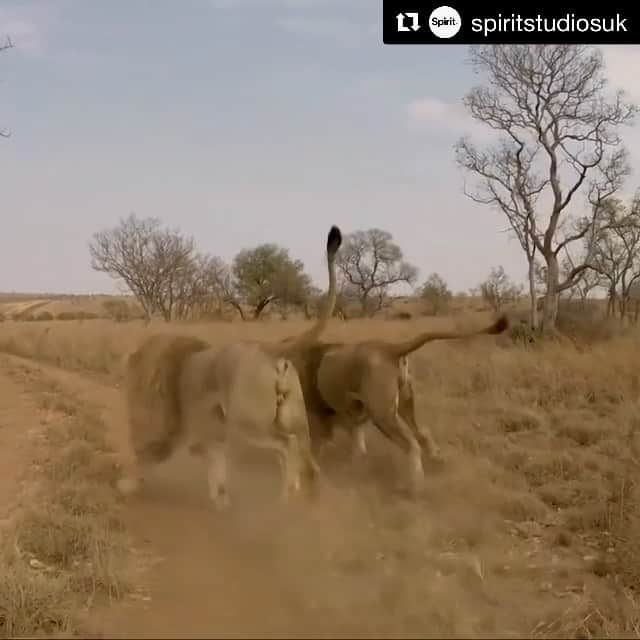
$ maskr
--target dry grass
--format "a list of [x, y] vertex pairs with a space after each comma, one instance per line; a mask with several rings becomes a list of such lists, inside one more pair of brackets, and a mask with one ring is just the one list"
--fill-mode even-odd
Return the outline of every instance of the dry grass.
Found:
[[[152, 332], [170, 331], [201, 337], [216, 345], [221, 345], [232, 340], [247, 339], [265, 341], [273, 341], [299, 333], [310, 326], [311, 321], [295, 320], [288, 321], [268, 320], [257, 322], [221, 322], [169, 324], [159, 321], [145, 327], [143, 321], [133, 321], [123, 326], [108, 320], [94, 320], [88, 323], [80, 321], [24, 323], [6, 323], [0, 336], [0, 351], [43, 361], [70, 369], [90, 371], [103, 374], [116, 375], [124, 355], [137, 346], [142, 338]], [[374, 319], [354, 320], [345, 323], [334, 321], [326, 339], [352, 340], [357, 337], [385, 337], [391, 335], [398, 340], [412, 335], [417, 330], [451, 328], [452, 322], [449, 318], [401, 320]], [[478, 313], [471, 317], [461, 317], [456, 321], [459, 326], [476, 326], [489, 321], [489, 313]]]
[[[419, 419], [431, 427], [449, 459], [449, 472], [431, 479], [427, 504], [439, 517], [427, 527], [403, 506], [385, 516], [385, 555], [402, 565], [408, 554], [434, 550], [424, 572], [437, 568], [442, 578], [412, 595], [443, 605], [431, 628], [450, 636], [490, 636], [496, 621], [471, 612], [492, 599], [513, 610], [502, 614], [520, 634], [538, 637], [639, 637], [640, 612], [634, 593], [640, 586], [640, 488], [637, 480], [640, 457], [637, 375], [640, 347], [637, 337], [630, 332], [596, 343], [553, 342], [521, 347], [504, 336], [428, 346], [412, 356]], [[21, 547], [68, 572], [73, 557], [100, 557], [87, 579], [80, 578], [76, 591], [90, 588], [118, 594], [121, 590], [114, 567], [113, 540], [121, 539], [117, 525], [101, 519], [112, 503], [110, 466], [97, 464], [91, 453], [100, 447], [86, 421], [73, 413], [76, 405], [49, 399], [51, 410], [66, 414], [69, 427], [76, 430], [63, 454], [65, 462], [42, 470], [43, 485], [57, 508], [40, 512], [49, 523], [47, 536], [32, 535], [39, 520], [25, 512]], [[138, 323], [120, 324], [96, 321], [82, 325], [75, 323], [4, 324], [0, 338], [0, 350], [53, 363], [66, 368], [95, 372], [118, 382], [122, 357], [152, 330], [194, 334], [218, 345], [233, 339], [275, 340], [299, 332], [308, 322], [221, 323], [144, 327]], [[401, 340], [421, 329], [451, 326], [451, 319], [411, 319], [393, 321], [359, 320], [332, 323], [326, 339], [357, 340], [373, 336]], [[50, 604], [41, 573], [32, 576], [35, 602], [43, 620], [52, 616]], [[468, 600], [472, 582], [467, 575], [446, 573], [451, 558], [468, 558], [471, 573], [479, 578], [474, 602]], [[390, 475], [387, 458], [370, 457], [371, 474], [381, 478]], [[351, 546], [342, 561], [344, 571], [357, 574], [360, 561]], [[99, 527], [65, 526], [63, 535], [55, 525], [78, 517]], [[455, 322], [479, 324], [488, 318], [476, 313]], [[454, 596], [470, 606], [462, 614], [450, 604]], [[400, 603], [402, 584], [387, 597]], [[407, 634], [419, 628], [408, 617]], [[26, 571], [19, 561], [14, 571]]]
[[27, 378], [27, 387], [34, 391], [41, 407], [46, 410], [47, 423], [42, 427], [28, 486], [0, 539], [0, 637], [30, 636], [44, 634], [82, 635], [82, 614], [96, 601], [119, 599], [127, 592], [129, 547], [120, 514], [120, 506], [115, 488], [118, 473], [114, 458], [104, 436], [104, 426], [88, 411], [64, 396], [60, 389], [43, 379]]

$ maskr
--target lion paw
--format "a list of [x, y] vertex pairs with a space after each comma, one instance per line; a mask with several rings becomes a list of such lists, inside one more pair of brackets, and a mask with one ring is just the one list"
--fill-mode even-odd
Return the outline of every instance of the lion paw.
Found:
[[447, 461], [447, 457], [446, 457], [439, 448], [429, 454], [427, 458], [430, 464], [437, 466], [441, 466], [445, 465]]
[[231, 502], [229, 494], [225, 487], [219, 487], [216, 495], [212, 499], [212, 503], [215, 509], [219, 511], [227, 509], [231, 504]]
[[133, 477], [123, 477], [118, 480], [117, 484], [117, 488], [120, 493], [125, 496], [131, 495], [137, 491], [140, 485], [139, 480]]

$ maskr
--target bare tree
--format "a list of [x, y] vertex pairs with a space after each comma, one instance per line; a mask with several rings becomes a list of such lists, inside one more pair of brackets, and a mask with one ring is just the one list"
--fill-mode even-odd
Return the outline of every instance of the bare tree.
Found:
[[[303, 308], [306, 319], [311, 319], [316, 316], [321, 309], [326, 299], [326, 296], [323, 291], [314, 285], [310, 285], [307, 294], [307, 298], [303, 306]], [[334, 316], [335, 314], [335, 308], [334, 310]]]
[[429, 315], [437, 315], [443, 312], [447, 309], [452, 297], [452, 293], [445, 281], [438, 273], [431, 273], [422, 286], [420, 293], [421, 297], [426, 304], [426, 310]]
[[152, 259], [159, 283], [155, 291], [155, 307], [162, 315], [165, 321], [184, 318], [194, 301], [193, 283], [197, 281], [198, 266], [194, 258], [194, 252], [195, 248], [193, 239], [183, 237], [175, 231], [163, 230], [154, 236]]
[[[528, 258], [532, 324], [535, 324], [535, 252], [540, 253], [547, 267], [542, 322], [543, 331], [555, 329], [559, 293], [571, 287], [589, 264], [591, 252], [561, 282], [559, 254], [568, 245], [589, 235], [600, 222], [604, 202], [618, 190], [629, 172], [627, 156], [618, 133], [619, 126], [631, 123], [638, 109], [625, 101], [621, 93], [607, 96], [601, 54], [580, 45], [484, 45], [471, 47], [471, 60], [476, 71], [486, 74], [489, 84], [472, 89], [464, 101], [472, 116], [495, 131], [500, 139], [493, 146], [481, 151], [464, 137], [456, 146], [457, 162], [480, 182], [476, 192], [469, 194], [474, 200], [495, 207], [506, 216]], [[580, 195], [589, 211], [578, 228], [568, 208]]]
[[640, 318], [640, 281], [636, 281], [630, 288], [629, 293], [629, 301], [633, 308], [633, 312], [631, 316], [631, 320], [633, 324], [637, 324]]
[[[572, 286], [565, 291], [567, 300], [572, 300], [576, 294], [583, 308], [591, 292], [602, 285], [602, 276], [592, 268], [588, 268], [583, 271], [576, 277]], [[568, 253], [561, 263], [561, 277], [564, 281], [570, 273], [576, 268], [576, 261]], [[579, 263], [584, 263], [585, 259], [583, 256]], [[595, 256], [591, 258], [591, 262], [595, 261]]]
[[238, 297], [254, 308], [254, 318], [257, 319], [268, 305], [276, 301], [283, 304], [303, 305], [306, 300], [311, 283], [310, 278], [304, 272], [304, 265], [300, 260], [291, 260], [288, 250], [271, 243], [266, 243], [251, 249], [245, 249], [239, 252], [234, 259], [232, 268], [233, 278], [232, 286]]
[[102, 307], [107, 316], [117, 322], [125, 322], [131, 318], [131, 310], [126, 300], [125, 300], [115, 298], [106, 300], [102, 303]]
[[596, 239], [592, 267], [593, 272], [600, 276], [608, 291], [608, 300], [607, 315], [616, 315], [616, 306], [622, 320], [624, 319], [633, 288], [640, 277], [640, 199], [637, 194], [628, 208], [618, 199], [611, 201], [607, 209], [608, 223], [598, 234]]
[[399, 246], [393, 242], [392, 236], [389, 232], [376, 228], [356, 231], [346, 236], [336, 264], [343, 280], [344, 295], [356, 297], [360, 304], [363, 315], [374, 315], [382, 308], [391, 287], [400, 283], [414, 284], [417, 274], [417, 268], [403, 260], [403, 254]]
[[220, 316], [226, 303], [236, 308], [240, 307], [241, 318], [243, 313], [230, 284], [231, 278], [229, 266], [219, 257], [208, 255], [198, 255], [195, 260], [196, 267], [191, 290], [191, 297], [193, 301], [191, 307], [191, 313], [200, 317], [210, 317], [214, 315]]
[[166, 321], [170, 321], [180, 290], [180, 281], [192, 267], [194, 244], [192, 238], [184, 238], [176, 231], [161, 228], [160, 219], [153, 217], [141, 219], [133, 214], [122, 220], [114, 228], [96, 232], [89, 246], [92, 269], [102, 272], [123, 283], [134, 295], [142, 307], [146, 317], [150, 318], [154, 312], [160, 312]]
[[[559, 298], [570, 302], [577, 294], [583, 306], [584, 306], [591, 291], [598, 287], [602, 286], [602, 277], [591, 268], [586, 268], [575, 277], [571, 286], [559, 292]], [[547, 265], [542, 261], [537, 260], [535, 266], [535, 283], [537, 296], [537, 306], [539, 310], [543, 308], [548, 276]], [[576, 259], [565, 246], [565, 256], [560, 263], [560, 281], [563, 282], [567, 280], [578, 264], [583, 265], [587, 259], [585, 250], [578, 254]], [[583, 246], [589, 250], [591, 256], [590, 263], [594, 260], [594, 252], [590, 236], [583, 238]]]
[[510, 280], [502, 266], [492, 268], [487, 278], [480, 286], [480, 291], [483, 298], [491, 307], [495, 312], [499, 312], [505, 304], [511, 303], [515, 302], [520, 294], [521, 288]]
[[246, 319], [243, 307], [241, 301], [241, 293], [238, 291], [231, 267], [227, 267], [221, 272], [219, 281], [218, 281], [223, 301], [228, 304], [236, 310], [243, 321]]
[[210, 303], [210, 296], [212, 285], [208, 278], [207, 266], [210, 258], [206, 256], [189, 254], [183, 255], [176, 251], [176, 263], [166, 278], [163, 290], [158, 305], [165, 318], [181, 320], [190, 317], [194, 317], [203, 313], [203, 306]]

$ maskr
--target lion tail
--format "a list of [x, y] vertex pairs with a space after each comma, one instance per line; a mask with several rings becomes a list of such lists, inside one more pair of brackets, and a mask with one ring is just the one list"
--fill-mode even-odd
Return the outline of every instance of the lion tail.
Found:
[[386, 345], [387, 350], [393, 357], [400, 358], [407, 355], [423, 346], [425, 343], [438, 340], [445, 340], [458, 339], [482, 335], [493, 335], [503, 333], [509, 326], [509, 322], [507, 316], [503, 314], [494, 323], [479, 330], [466, 331], [425, 332], [402, 343]]
[[313, 327], [295, 338], [288, 338], [282, 341], [287, 350], [294, 350], [304, 345], [316, 341], [325, 330], [334, 311], [337, 297], [337, 282], [335, 264], [337, 253], [342, 243], [342, 234], [340, 230], [337, 226], [333, 225], [330, 229], [327, 237], [326, 250], [327, 259], [329, 284], [326, 299], [322, 311]]

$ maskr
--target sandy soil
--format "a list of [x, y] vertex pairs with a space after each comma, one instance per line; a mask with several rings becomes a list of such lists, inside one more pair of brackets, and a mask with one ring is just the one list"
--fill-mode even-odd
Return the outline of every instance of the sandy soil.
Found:
[[21, 480], [25, 470], [30, 463], [29, 450], [30, 440], [38, 430], [38, 426], [42, 419], [42, 414], [30, 400], [29, 396], [14, 379], [16, 372], [13, 361], [3, 356], [0, 362], [0, 521], [8, 516], [17, 499], [22, 485]]

